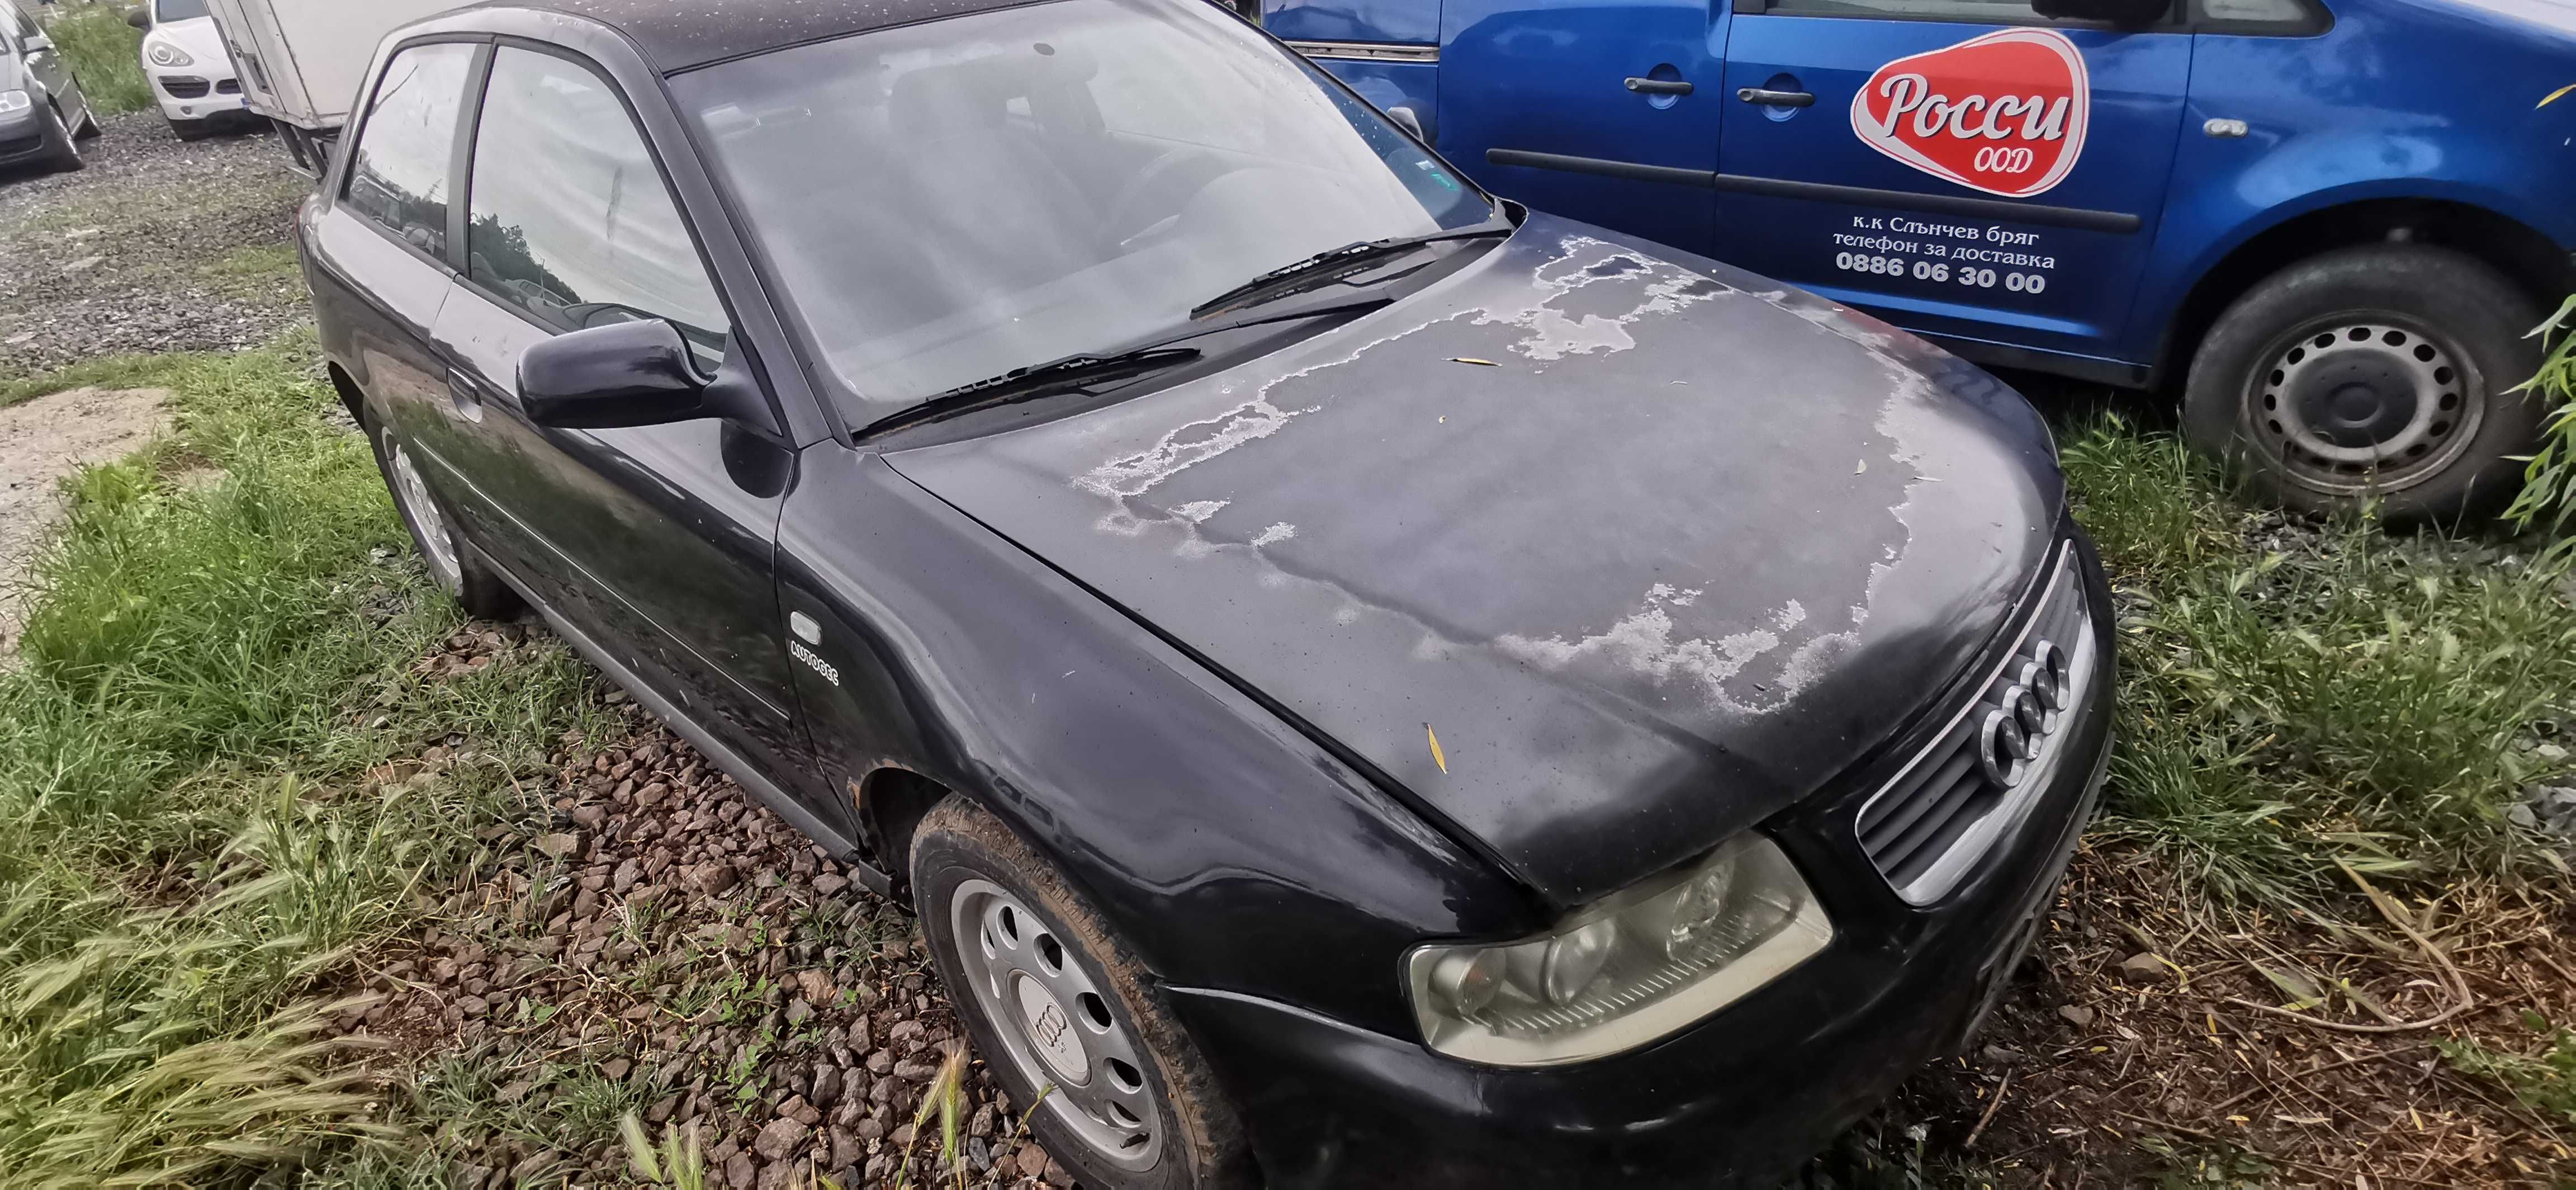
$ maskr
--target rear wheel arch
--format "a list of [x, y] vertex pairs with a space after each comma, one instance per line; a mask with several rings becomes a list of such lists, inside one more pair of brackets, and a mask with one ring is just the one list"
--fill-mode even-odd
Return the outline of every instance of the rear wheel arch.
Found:
[[2518, 219], [2478, 205], [2450, 200], [2405, 198], [2354, 201], [2300, 214], [2268, 227], [2234, 248], [2195, 280], [2168, 322], [2159, 359], [2159, 374], [2179, 383], [2213, 325], [2238, 298], [2285, 268], [2328, 252], [2375, 243], [2418, 243], [2451, 249], [2493, 267], [2526, 291], [2542, 308], [2553, 309], [2576, 288], [2576, 261], [2545, 234]]
[[335, 392], [352, 419], [362, 425], [366, 423], [365, 394], [358, 384], [338, 362], [334, 361], [326, 365], [327, 376]]

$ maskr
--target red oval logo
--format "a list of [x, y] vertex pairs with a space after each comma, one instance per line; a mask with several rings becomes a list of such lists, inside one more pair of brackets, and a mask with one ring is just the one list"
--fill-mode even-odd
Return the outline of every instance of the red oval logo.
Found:
[[1873, 148], [1916, 169], [1973, 189], [2008, 198], [2026, 198], [2045, 192], [2061, 182], [2079, 159], [2089, 123], [2090, 82], [2080, 49], [2062, 33], [2044, 29], [2015, 29], [1986, 34], [1945, 48], [1891, 61], [1877, 70], [1854, 99], [1850, 115], [1855, 133]]

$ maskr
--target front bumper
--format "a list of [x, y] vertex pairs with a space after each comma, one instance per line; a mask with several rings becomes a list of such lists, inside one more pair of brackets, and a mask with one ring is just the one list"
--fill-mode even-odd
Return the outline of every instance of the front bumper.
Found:
[[1474, 1066], [1430, 1053], [1417, 1040], [1364, 1030], [1290, 1006], [1232, 992], [1171, 988], [1172, 1002], [1239, 1105], [1271, 1186], [1762, 1185], [1796, 1168], [1923, 1065], [1962, 1046], [2010, 975], [2049, 906], [2096, 801], [2112, 738], [2111, 598], [2089, 544], [2079, 545], [2090, 613], [2104, 657], [2064, 763], [1992, 847], [1976, 874], [1927, 907], [1908, 906], [1872, 868], [1852, 824], [1877, 781], [1860, 779], [1851, 795], [1794, 810], [1768, 826], [1834, 914], [1834, 944], [1793, 972], [1687, 1030], [1639, 1051], [1569, 1067], [1514, 1071]]
[[246, 99], [229, 64], [209, 64], [201, 60], [190, 67], [165, 68], [146, 64], [145, 71], [155, 99], [164, 118], [178, 123], [216, 119], [248, 119]]
[[0, 166], [8, 166], [49, 157], [57, 149], [41, 95], [34, 106], [22, 111], [0, 114]]

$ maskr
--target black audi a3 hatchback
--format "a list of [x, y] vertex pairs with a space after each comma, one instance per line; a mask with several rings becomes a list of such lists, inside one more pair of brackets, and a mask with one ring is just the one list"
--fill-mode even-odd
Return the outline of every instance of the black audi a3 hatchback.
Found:
[[2010, 975], [2089, 814], [2109, 745], [2109, 598], [2033, 409], [1993, 378], [1877, 321], [1719, 264], [1543, 215], [1483, 193], [1397, 124], [1254, 27], [1202, 0], [507, 0], [406, 27], [382, 48], [341, 156], [299, 224], [332, 379], [369, 436], [431, 572], [474, 613], [528, 607], [770, 806], [919, 914], [940, 974], [983, 1057], [1060, 1161], [1097, 1186], [1732, 1183], [1793, 1166], [1924, 1062], [1961, 1044]]

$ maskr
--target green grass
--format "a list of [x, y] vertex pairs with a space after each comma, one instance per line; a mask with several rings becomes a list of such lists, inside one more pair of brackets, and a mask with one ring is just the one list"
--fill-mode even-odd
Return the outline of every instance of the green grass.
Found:
[[72, 68], [83, 92], [100, 113], [120, 113], [146, 110], [154, 101], [140, 63], [141, 34], [126, 23], [127, 5], [69, 0], [44, 22], [46, 30]]
[[86, 361], [49, 372], [12, 380], [0, 378], [0, 407], [77, 388], [86, 387], [121, 389], [162, 386], [194, 361], [195, 357], [183, 353], [115, 356]]
[[2390, 538], [2359, 522], [2313, 531], [2228, 501], [2221, 483], [2176, 440], [2103, 418], [2062, 436], [2079, 517], [2096, 537], [2120, 594], [2121, 746], [2113, 761], [2109, 829], [2167, 851], [2221, 900], [2311, 907], [2347, 896], [2333, 864], [2432, 881], [2545, 871], [2553, 853], [2518, 834], [2503, 812], [2545, 768], [2518, 744], [2535, 720], [2564, 716], [2576, 703], [2576, 613], [2547, 576], [2496, 562], [2497, 547]]
[[301, 286], [300, 260], [292, 245], [263, 245], [238, 248], [199, 267], [201, 274], [221, 287], [235, 292], [256, 295], [274, 290], [283, 285]]
[[[11, 844], [0, 852], [0, 1186], [221, 1183], [384, 1128], [346, 1054], [323, 1039], [319, 1004], [345, 985], [347, 956], [413, 920], [415, 874], [454, 866], [475, 826], [515, 807], [514, 777], [540, 786], [548, 744], [586, 715], [589, 675], [559, 650], [442, 682], [412, 676], [410, 663], [454, 628], [454, 615], [419, 576], [363, 441], [332, 423], [333, 394], [310, 378], [310, 341], [243, 355], [119, 364], [174, 388], [178, 439], [153, 455], [83, 473], [60, 547], [43, 559], [20, 666], [0, 675], [0, 810]], [[381, 791], [361, 780], [368, 769], [457, 735], [474, 740], [469, 756], [426, 784]], [[162, 469], [195, 468], [182, 484]]]
[[2434, 1043], [2454, 1069], [2501, 1084], [2521, 1105], [2555, 1124], [2576, 1128], [2576, 1033], [2564, 1028], [2552, 1028], [2546, 1020], [2526, 1009], [2523, 1022], [2543, 1039], [2532, 1054], [2499, 1051], [2467, 1041], [2438, 1041]]

